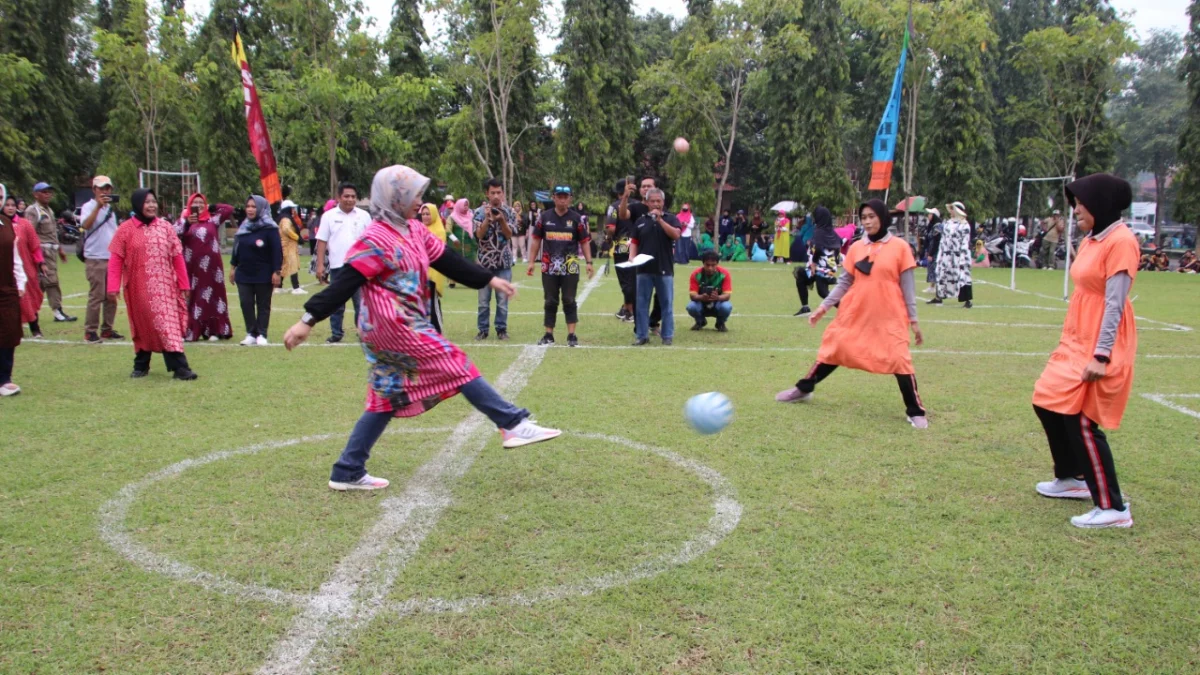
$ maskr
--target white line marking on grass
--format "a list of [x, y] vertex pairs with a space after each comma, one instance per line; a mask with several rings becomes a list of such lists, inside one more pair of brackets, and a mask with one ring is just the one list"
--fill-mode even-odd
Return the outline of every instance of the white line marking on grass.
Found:
[[[1061, 298], [1034, 292], [1011, 288], [1007, 286], [981, 280], [974, 280], [978, 283], [1020, 294], [1030, 295], [1059, 302], [1068, 302]], [[1166, 326], [1170, 329], [1181, 332], [1192, 332], [1193, 328], [1185, 325], [1151, 319], [1144, 317], [1135, 315], [1136, 320]]]
[[[399, 496], [387, 498], [382, 502], [383, 516], [363, 537], [355, 550], [339, 563], [332, 575], [309, 601], [258, 672], [263, 675], [275, 675], [310, 672], [331, 656], [345, 637], [371, 622], [382, 607], [397, 577], [435, 526], [452, 499], [452, 487], [471, 466], [491, 437], [491, 430], [486, 427], [487, 417], [474, 410], [455, 429], [437, 455], [417, 470]], [[497, 381], [497, 388], [512, 400], [524, 389], [529, 377], [544, 359], [546, 347], [527, 346]], [[577, 303], [582, 303], [603, 279], [603, 275], [592, 275]]]
[[[238, 449], [215, 452], [198, 458], [183, 460], [151, 474], [122, 488], [116, 496], [102, 505], [99, 511], [99, 532], [102, 539], [125, 558], [148, 571], [196, 584], [207, 589], [246, 598], [283, 604], [302, 605], [309, 600], [306, 596], [254, 584], [240, 582], [197, 569], [154, 552], [134, 539], [125, 526], [129, 508], [138, 496], [149, 486], [192, 469], [225, 459], [308, 443], [324, 441], [345, 436], [345, 433], [312, 435], [281, 441], [265, 442]], [[451, 431], [450, 427], [432, 428], [398, 427], [387, 430], [389, 434], [445, 433]]]
[[1140, 395], [1146, 399], [1154, 402], [1181, 413], [1195, 418], [1200, 419], [1200, 412], [1176, 403], [1168, 399], [1175, 398], [1200, 398], [1200, 394], [1168, 394], [1144, 393]]

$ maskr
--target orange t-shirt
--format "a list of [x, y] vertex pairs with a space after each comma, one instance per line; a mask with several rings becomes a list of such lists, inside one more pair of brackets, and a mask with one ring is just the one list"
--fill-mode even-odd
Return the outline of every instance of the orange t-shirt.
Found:
[[1136, 325], [1132, 305], [1127, 297], [1104, 378], [1088, 384], [1080, 379], [1084, 369], [1094, 356], [1105, 309], [1106, 280], [1120, 272], [1126, 272], [1132, 280], [1137, 275], [1140, 253], [1136, 237], [1124, 223], [1118, 222], [1110, 226], [1099, 239], [1085, 237], [1069, 272], [1075, 284], [1059, 343], [1035, 386], [1033, 400], [1035, 405], [1061, 414], [1072, 415], [1082, 413], [1102, 427], [1113, 429], [1118, 428], [1132, 389], [1137, 343]]
[[[877, 374], [914, 374], [909, 344], [909, 319], [899, 279], [903, 272], [917, 266], [909, 243], [891, 235], [881, 242], [871, 243], [865, 237], [851, 246], [844, 260], [844, 268], [854, 275], [854, 283], [841, 301], [836, 317], [824, 332], [817, 358], [819, 362], [858, 369]], [[865, 258], [873, 262], [869, 276], [856, 269], [854, 264]]]

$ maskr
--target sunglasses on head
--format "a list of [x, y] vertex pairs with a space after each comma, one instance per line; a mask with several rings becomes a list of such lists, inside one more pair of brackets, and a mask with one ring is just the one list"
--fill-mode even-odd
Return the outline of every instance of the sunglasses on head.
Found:
[[572, 191], [570, 187], [566, 186], [557, 186], [554, 188], [554, 192], [557, 196], [558, 194], [567, 195], [571, 195]]

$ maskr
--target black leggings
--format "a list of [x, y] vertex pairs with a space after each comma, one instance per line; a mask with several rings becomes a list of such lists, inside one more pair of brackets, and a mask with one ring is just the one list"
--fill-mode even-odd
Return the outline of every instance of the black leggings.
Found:
[[247, 334], [253, 337], [267, 337], [269, 327], [273, 287], [272, 283], [242, 283], [237, 283], [240, 304], [246, 328]]
[[6, 348], [0, 348], [0, 385], [2, 385], [10, 383], [14, 365], [15, 348], [8, 347]]
[[[618, 268], [616, 270], [618, 281], [623, 297], [623, 304], [633, 306], [636, 299], [636, 268]], [[625, 260], [614, 260], [614, 263], [625, 262]]]
[[441, 301], [434, 281], [428, 281], [429, 307], [429, 315], [430, 321], [437, 332], [444, 334], [442, 312]]
[[293, 289], [300, 289], [299, 273], [293, 273], [290, 277], [291, 283]]
[[1117, 478], [1113, 457], [1105, 435], [1098, 425], [1083, 414], [1066, 415], [1050, 411], [1035, 405], [1034, 409], [1044, 428], [1054, 463], [1055, 478], [1074, 478], [1083, 475], [1096, 506], [1105, 509], [1126, 510]]
[[[176, 370], [189, 368], [188, 362], [183, 352], [163, 352], [163, 358], [168, 372], [175, 372]], [[134, 369], [143, 372], [149, 371], [152, 353], [148, 351], [137, 351], [135, 355], [134, 364]]]
[[803, 266], [796, 266], [793, 271], [796, 283], [796, 287], [802, 306], [807, 307], [809, 302], [809, 282], [806, 268]]
[[544, 290], [544, 327], [548, 330], [555, 329], [560, 295], [567, 324], [574, 324], [578, 323], [576, 295], [580, 274], [554, 275], [545, 274], [541, 277]]
[[[909, 417], [925, 416], [926, 412], [921, 402], [918, 392], [917, 382], [914, 375], [908, 374], [894, 374], [906, 407], [906, 412]], [[817, 361], [805, 377], [797, 382], [796, 386], [801, 392], [810, 393], [815, 389], [816, 385], [835, 371], [839, 366], [823, 363]]]
[[818, 295], [823, 299], [828, 297], [830, 288], [831, 281], [818, 276], [815, 280]]

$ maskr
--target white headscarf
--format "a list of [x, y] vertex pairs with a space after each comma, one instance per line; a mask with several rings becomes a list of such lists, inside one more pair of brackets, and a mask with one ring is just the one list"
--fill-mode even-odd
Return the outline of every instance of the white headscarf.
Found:
[[372, 217], [402, 230], [407, 230], [407, 214], [425, 191], [431, 180], [411, 168], [401, 165], [394, 165], [379, 170], [375, 175], [372, 183], [369, 206]]
[[5, 184], [0, 184], [0, 206], [6, 201], [7, 197], [7, 190]]

